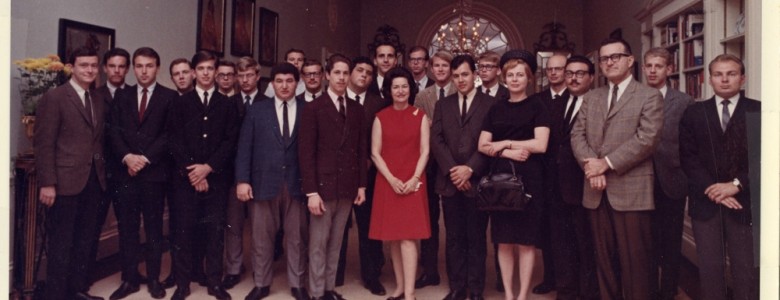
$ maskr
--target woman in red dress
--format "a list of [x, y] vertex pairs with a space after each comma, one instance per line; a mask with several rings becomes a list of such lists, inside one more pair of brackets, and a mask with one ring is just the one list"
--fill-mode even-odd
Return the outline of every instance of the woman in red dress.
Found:
[[383, 88], [385, 99], [392, 99], [392, 105], [377, 113], [372, 129], [371, 156], [381, 176], [377, 176], [368, 238], [389, 242], [397, 287], [387, 300], [414, 299], [414, 287], [418, 255], [416, 245], [417, 240], [430, 238], [430, 224], [424, 172], [429, 154], [429, 127], [425, 119], [425, 113], [420, 109], [409, 105], [409, 100], [414, 98], [418, 91], [410, 72], [397, 66], [386, 73]]

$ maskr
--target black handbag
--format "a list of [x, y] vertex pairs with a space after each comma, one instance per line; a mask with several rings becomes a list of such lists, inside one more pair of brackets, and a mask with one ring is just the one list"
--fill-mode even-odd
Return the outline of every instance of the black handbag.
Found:
[[533, 196], [526, 193], [524, 185], [521, 177], [516, 175], [515, 167], [513, 162], [508, 161], [511, 167], [512, 173], [494, 173], [496, 159], [491, 165], [490, 171], [487, 175], [482, 177], [477, 186], [478, 195], [476, 202], [476, 207], [482, 211], [523, 211]]

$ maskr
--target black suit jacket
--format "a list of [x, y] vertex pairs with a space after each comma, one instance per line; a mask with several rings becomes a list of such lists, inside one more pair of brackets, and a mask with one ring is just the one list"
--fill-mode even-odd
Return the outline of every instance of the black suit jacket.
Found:
[[204, 106], [195, 89], [171, 101], [167, 123], [169, 150], [173, 158], [174, 170], [172, 174], [173, 179], [188, 181], [186, 167], [195, 164], [207, 164], [214, 170], [208, 175], [207, 180], [210, 186], [217, 184], [224, 187], [232, 184], [233, 174], [229, 173], [233, 170], [235, 150], [239, 132], [239, 124], [238, 111], [234, 102], [216, 91], [210, 96], [208, 107]]
[[318, 193], [324, 201], [332, 201], [338, 199], [355, 199], [359, 187], [366, 187], [367, 181], [366, 172], [367, 146], [365, 128], [365, 113], [363, 107], [355, 101], [346, 99], [347, 118], [343, 118], [331, 99], [329, 93], [326, 92], [318, 98], [304, 106], [300, 121], [299, 144], [299, 160], [303, 181], [302, 186], [303, 194]]
[[[171, 101], [179, 96], [176, 92], [163, 86], [158, 83], [148, 98], [148, 103], [142, 120], [139, 120], [139, 111], [138, 104], [141, 100], [138, 96], [137, 86], [130, 86], [121, 91], [117, 91], [111, 113], [112, 126], [109, 132], [109, 138], [114, 157], [114, 162], [122, 166], [122, 159], [128, 154], [143, 155], [151, 162], [137, 174], [136, 179], [153, 182], [165, 182], [168, 178], [169, 162], [166, 127], [167, 123], [168, 107]], [[121, 167], [115, 175], [118, 180], [123, 181], [132, 179], [127, 172], [126, 167]]]
[[460, 94], [456, 93], [446, 97], [436, 103], [434, 117], [431, 130], [431, 150], [440, 169], [436, 178], [436, 192], [443, 196], [450, 197], [456, 193], [457, 189], [449, 178], [449, 170], [456, 165], [468, 165], [474, 172], [471, 177], [472, 189], [465, 194], [471, 196], [476, 196], [476, 185], [484, 170], [487, 162], [487, 157], [478, 152], [478, 140], [481, 133], [484, 120], [495, 101], [493, 97], [477, 92], [468, 111], [465, 121], [461, 122], [458, 98]]
[[[550, 137], [545, 155], [545, 174], [547, 191], [553, 195], [559, 194], [564, 203], [581, 206], [583, 194], [584, 173], [577, 162], [572, 150], [570, 136], [571, 130], [576, 119], [576, 112], [572, 117], [571, 122], [567, 124], [565, 120], [566, 106], [569, 100], [568, 91], [566, 97], [560, 97], [552, 101], [549, 90], [542, 93], [547, 95], [547, 102], [551, 117]], [[551, 200], [558, 199], [558, 197], [551, 197]], [[582, 101], [582, 96], [580, 96], [578, 101]]]
[[[537, 96], [541, 97], [542, 101], [547, 107], [548, 109], [552, 107], [552, 103], [553, 97], [549, 88], [537, 93]], [[563, 99], [568, 100], [570, 95], [569, 91], [567, 88], [561, 95], [558, 99]]]
[[[110, 138], [106, 137], [104, 143], [104, 148], [106, 172], [106, 178], [109, 180], [113, 180], [116, 174], [123, 171], [121, 163], [117, 163], [116, 156], [111, 148]], [[109, 135], [111, 131], [111, 111], [114, 98], [113, 98], [107, 85], [104, 85], [94, 90], [96, 94], [100, 94], [102, 99], [104, 100], [104, 111], [105, 119], [104, 128], [106, 135]], [[118, 87], [116, 93], [119, 93], [122, 89]]]
[[744, 97], [740, 98], [724, 133], [721, 128], [718, 109], [714, 97], [705, 101], [695, 103], [687, 108], [681, 120], [679, 129], [680, 153], [680, 159], [683, 169], [688, 177], [689, 215], [695, 220], [706, 220], [712, 218], [719, 210], [719, 205], [711, 201], [703, 192], [706, 188], [715, 183], [731, 182], [734, 178], [738, 178], [743, 187], [742, 191], [734, 196], [744, 208], [742, 210], [722, 209], [741, 223], [748, 224], [751, 220], [750, 183], [748, 173], [748, 159], [746, 117], [755, 118], [760, 118], [761, 102]]

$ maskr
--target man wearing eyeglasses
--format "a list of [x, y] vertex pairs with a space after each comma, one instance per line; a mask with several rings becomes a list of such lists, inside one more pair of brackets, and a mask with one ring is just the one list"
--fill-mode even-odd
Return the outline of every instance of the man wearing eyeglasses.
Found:
[[650, 230], [651, 213], [654, 208], [654, 183], [652, 155], [659, 141], [663, 124], [663, 98], [658, 90], [641, 84], [632, 78], [631, 72], [634, 61], [630, 46], [624, 40], [608, 38], [602, 42], [599, 51], [599, 63], [602, 72], [608, 80], [608, 84], [585, 95], [571, 133], [572, 150], [585, 175], [582, 204], [588, 211], [596, 254], [597, 275], [602, 299], [655, 299], [653, 292], [656, 286], [652, 261], [652, 238]]
[[236, 78], [235, 65], [232, 61], [224, 60], [220, 60], [218, 64], [216, 76], [216, 80], [218, 85], [218, 91], [228, 97], [232, 97], [236, 92]]
[[508, 99], [509, 95], [508, 89], [499, 83], [498, 76], [501, 72], [501, 71], [498, 65], [500, 57], [495, 51], [486, 51], [479, 56], [477, 61], [478, 67], [478, 74], [482, 82], [482, 86], [477, 90], [495, 98], [498, 100], [503, 100]]
[[408, 55], [407, 69], [411, 72], [418, 87], [418, 90], [421, 91], [430, 86], [435, 82], [427, 76], [429, 56], [428, 51], [425, 47], [417, 45], [410, 48]]
[[322, 71], [323, 69], [322, 65], [318, 60], [308, 59], [303, 64], [301, 75], [301, 81], [303, 81], [305, 86], [305, 90], [296, 96], [297, 99], [301, 99], [310, 102], [322, 95], [324, 89], [322, 82], [324, 75]]
[[574, 299], [599, 299], [598, 286], [595, 280], [595, 266], [592, 255], [593, 247], [587, 215], [587, 211], [582, 205], [582, 199], [584, 175], [572, 152], [570, 134], [574, 122], [583, 102], [583, 96], [590, 91], [594, 78], [595, 66], [588, 58], [580, 55], [574, 55], [567, 60], [564, 73], [565, 81], [569, 97], [552, 100], [550, 110], [552, 123], [549, 144], [546, 155], [546, 178], [549, 209], [550, 251], [543, 253], [547, 256], [551, 256], [555, 270], [555, 288], [557, 292], [557, 299], [565, 300]]

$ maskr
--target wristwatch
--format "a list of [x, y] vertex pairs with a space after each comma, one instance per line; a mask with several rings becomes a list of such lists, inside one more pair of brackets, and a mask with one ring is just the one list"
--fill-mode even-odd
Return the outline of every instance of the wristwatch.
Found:
[[740, 192], [743, 190], [743, 185], [742, 187], [741, 183], [738, 178], [734, 178], [732, 182], [733, 185], [737, 187]]

